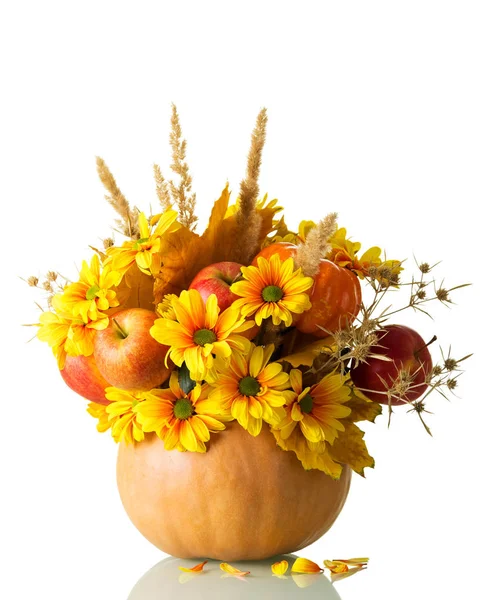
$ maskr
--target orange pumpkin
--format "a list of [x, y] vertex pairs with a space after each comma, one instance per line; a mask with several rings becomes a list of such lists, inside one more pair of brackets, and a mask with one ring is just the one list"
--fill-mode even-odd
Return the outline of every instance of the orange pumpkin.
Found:
[[267, 425], [255, 439], [234, 421], [224, 431], [211, 437], [206, 454], [165, 450], [162, 441], [152, 433], [145, 441], [132, 445], [120, 444], [117, 467], [117, 481], [122, 502], [132, 522], [147, 539], [164, 552], [182, 558], [202, 557], [228, 561], [261, 559], [298, 550], [317, 540], [330, 528], [343, 507], [350, 486], [351, 472], [347, 466], [337, 482], [319, 470], [305, 471], [294, 453], [280, 450]]
[[321, 259], [319, 273], [314, 277], [315, 284], [310, 295], [311, 309], [302, 314], [297, 321], [296, 326], [300, 332], [311, 334], [319, 338], [326, 338], [330, 332], [334, 332], [344, 328], [353, 321], [359, 312], [361, 304], [361, 289], [358, 277], [351, 271], [339, 266], [328, 260]]
[[[323, 258], [320, 263], [319, 273], [314, 276], [315, 283], [309, 296], [313, 307], [295, 318], [293, 323], [299, 331], [305, 334], [311, 334], [317, 338], [326, 338], [330, 332], [334, 332], [352, 323], [359, 312], [362, 298], [361, 289], [358, 277], [351, 271], [337, 265]], [[296, 254], [297, 246], [290, 243], [280, 242], [266, 247], [258, 253], [252, 264], [257, 266], [257, 260], [260, 256], [269, 260], [273, 254], [278, 254], [283, 261]]]
[[251, 263], [253, 266], [257, 266], [257, 261], [258, 257], [262, 257], [268, 260], [270, 259], [272, 255], [277, 254], [279, 255], [281, 260], [283, 261], [290, 257], [295, 255], [298, 246], [288, 242], [277, 242], [266, 247], [261, 250], [256, 256]]

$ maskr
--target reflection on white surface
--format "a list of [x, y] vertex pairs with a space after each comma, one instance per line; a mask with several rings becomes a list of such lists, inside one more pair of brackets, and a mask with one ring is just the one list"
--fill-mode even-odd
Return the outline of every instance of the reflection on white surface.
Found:
[[[340, 600], [340, 596], [324, 574], [291, 574], [290, 570], [296, 556], [289, 555], [273, 557], [267, 560], [256, 562], [233, 562], [232, 565], [243, 571], [251, 571], [250, 576], [238, 577], [226, 574], [220, 570], [220, 561], [208, 561], [201, 573], [184, 573], [178, 567], [191, 568], [204, 559], [187, 560], [169, 557], [153, 567], [139, 580], [130, 593], [128, 600], [162, 600], [166, 598], [199, 600], [226, 598], [234, 600], [257, 599], [270, 600], [303, 599]], [[283, 559], [289, 560], [289, 569], [287, 575], [279, 577], [272, 575], [271, 564]]]

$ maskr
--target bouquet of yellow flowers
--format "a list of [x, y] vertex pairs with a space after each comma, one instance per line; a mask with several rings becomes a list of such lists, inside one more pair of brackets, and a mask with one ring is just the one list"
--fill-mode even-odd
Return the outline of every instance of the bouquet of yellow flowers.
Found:
[[[170, 143], [177, 182], [165, 180], [158, 165], [153, 166], [160, 212], [148, 215], [131, 207], [102, 158], [97, 159], [98, 174], [119, 217], [115, 233], [123, 240], [108, 239], [81, 268], [78, 281], [68, 282], [52, 271], [43, 283], [30, 277], [29, 284], [49, 291], [48, 309], [40, 314], [37, 337], [51, 346], [66, 384], [89, 402], [88, 412], [98, 420], [98, 431], [110, 430], [119, 447], [118, 484], [127, 512], [144, 535], [164, 550], [180, 556], [204, 556], [229, 559], [263, 557], [298, 549], [314, 541], [328, 529], [343, 506], [352, 470], [363, 475], [365, 468], [375, 466], [357, 422], [374, 420], [386, 406], [389, 418], [397, 405], [417, 414], [428, 431], [423, 415], [430, 392], [454, 390], [460, 363], [449, 355], [434, 366], [427, 342], [411, 328], [388, 321], [403, 308], [425, 311], [425, 303], [435, 300], [449, 304], [451, 289], [438, 287], [430, 275], [432, 267], [423, 262], [410, 283], [410, 300], [398, 309], [382, 308], [384, 298], [401, 287], [402, 260], [386, 260], [379, 246], [361, 252], [361, 245], [350, 240], [332, 212], [317, 223], [302, 220], [295, 231], [289, 230], [276, 200], [259, 199], [258, 179], [267, 123], [266, 110], [260, 112], [252, 136], [247, 171], [234, 205], [226, 186], [214, 205], [206, 230], [197, 234], [196, 204], [178, 114], [173, 106]], [[177, 535], [172, 527], [183, 509], [195, 516], [187, 536]]]

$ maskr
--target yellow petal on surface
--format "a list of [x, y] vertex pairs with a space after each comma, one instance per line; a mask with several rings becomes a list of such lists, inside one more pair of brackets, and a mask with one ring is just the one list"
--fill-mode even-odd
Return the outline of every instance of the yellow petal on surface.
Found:
[[283, 575], [287, 572], [288, 568], [288, 561], [284, 560], [282, 560], [282, 561], [274, 563], [271, 567], [272, 573], [275, 575]]
[[189, 572], [196, 573], [201, 572], [203, 571], [203, 567], [207, 564], [208, 561], [202, 561], [204, 562], [198, 564], [191, 568], [187, 568], [179, 566], [179, 569], [184, 572]]
[[221, 563], [220, 565], [220, 569], [226, 573], [231, 575], [240, 576], [244, 576], [250, 574], [250, 571], [242, 571], [238, 569], [227, 563]]
[[331, 573], [331, 581], [334, 582], [344, 578], [349, 577], [358, 572], [365, 569], [370, 558], [352, 558], [350, 559], [335, 559], [331, 561], [327, 560], [324, 560], [324, 564]]
[[318, 565], [312, 561], [305, 558], [297, 558], [292, 566], [291, 571], [297, 573], [305, 573], [303, 574], [312, 573], [318, 573], [323, 572], [323, 569]]

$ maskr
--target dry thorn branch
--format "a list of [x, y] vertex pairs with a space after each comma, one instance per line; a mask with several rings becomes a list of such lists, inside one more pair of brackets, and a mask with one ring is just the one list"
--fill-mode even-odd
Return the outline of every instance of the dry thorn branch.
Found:
[[258, 248], [261, 223], [261, 219], [256, 210], [256, 205], [259, 192], [258, 182], [262, 157], [262, 153], [266, 137], [267, 115], [266, 109], [262, 108], [258, 115], [251, 139], [251, 145], [248, 156], [246, 177], [242, 181], [240, 186], [239, 209], [236, 216], [237, 224], [236, 239], [238, 240], [237, 257], [238, 262], [248, 264]]
[[172, 158], [173, 162], [171, 166], [172, 171], [180, 177], [180, 182], [177, 187], [173, 181], [169, 181], [169, 188], [174, 201], [178, 207], [180, 222], [190, 230], [195, 229], [197, 218], [195, 214], [196, 194], [191, 192], [192, 182], [192, 178], [189, 172], [189, 168], [186, 162], [186, 140], [182, 139], [182, 131], [176, 106], [172, 104], [170, 143], [172, 150]]
[[312, 276], [318, 274], [320, 261], [327, 253], [329, 249], [328, 241], [336, 229], [337, 213], [331, 213], [319, 222], [319, 224], [310, 231], [305, 242], [299, 245], [296, 254], [295, 263], [297, 267], [301, 267], [305, 275]]
[[133, 238], [138, 238], [137, 210], [131, 208], [127, 200], [117, 185], [116, 181], [105, 162], [101, 157], [96, 157], [97, 172], [101, 181], [108, 193], [105, 198], [120, 216], [121, 220], [117, 222], [125, 236]]

